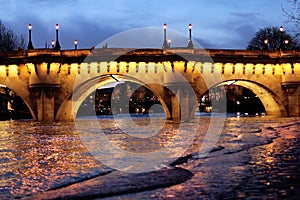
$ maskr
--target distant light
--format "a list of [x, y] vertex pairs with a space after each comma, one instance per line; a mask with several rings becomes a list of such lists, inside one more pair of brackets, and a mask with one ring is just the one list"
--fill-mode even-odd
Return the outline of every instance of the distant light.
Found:
[[289, 43], [289, 40], [286, 39], [284, 42], [286, 45]]
[[163, 29], [166, 29], [167, 28], [167, 24], [165, 22], [163, 25]]
[[172, 38], [168, 38], [167, 41], [170, 47], [170, 45], [172, 40], [170, 39]]
[[51, 42], [52, 46], [54, 46], [55, 42], [53, 39]]
[[284, 30], [283, 26], [280, 26], [279, 30], [281, 31], [279, 32], [283, 32]]
[[74, 40], [74, 47], [76, 51], [77, 49], [78, 41], [76, 40]]
[[56, 24], [55, 27], [57, 31], [59, 28], [59, 24]]
[[192, 29], [192, 24], [191, 23], [188, 25], [189, 29]]
[[266, 45], [268, 43], [268, 39], [265, 39], [264, 42]]
[[28, 24], [28, 29], [31, 30], [32, 28], [32, 24]]

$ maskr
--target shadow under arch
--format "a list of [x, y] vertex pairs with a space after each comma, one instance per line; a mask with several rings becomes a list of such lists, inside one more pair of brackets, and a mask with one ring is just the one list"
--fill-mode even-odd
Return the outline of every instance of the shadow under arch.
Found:
[[210, 88], [210, 89], [216, 87], [224, 85], [235, 85], [244, 87], [248, 89], [254, 93], [259, 99], [262, 103], [265, 109], [267, 115], [276, 116], [287, 116], [287, 112], [285, 108], [284, 104], [276, 94], [272, 91], [263, 85], [256, 82], [247, 80], [239, 79], [233, 79], [231, 80], [227, 80], [221, 83], [219, 83]]
[[17, 84], [3, 83], [0, 82], [1, 85], [7, 88], [12, 91], [23, 101], [30, 113], [33, 120], [37, 120], [37, 115], [36, 117], [35, 110], [32, 108], [34, 107], [33, 103], [30, 98], [30, 95], [28, 90], [23, 88], [19, 88], [15, 85]]
[[73, 104], [72, 107], [72, 111], [74, 115], [74, 119], [76, 118], [79, 108], [84, 100], [93, 92], [100, 87], [108, 84], [116, 82], [116, 80], [133, 82], [141, 85], [147, 88], [153, 92], [158, 98], [164, 110], [167, 119], [172, 117], [171, 116], [170, 109], [166, 103], [167, 99], [163, 96], [164, 92], [166, 89], [165, 87], [156, 83], [148, 83], [146, 84], [142, 82], [142, 81], [130, 76], [117, 74], [111, 74], [107, 75], [103, 75], [92, 77], [91, 79], [87, 80], [79, 85], [73, 90], [74, 92], [72, 95]]

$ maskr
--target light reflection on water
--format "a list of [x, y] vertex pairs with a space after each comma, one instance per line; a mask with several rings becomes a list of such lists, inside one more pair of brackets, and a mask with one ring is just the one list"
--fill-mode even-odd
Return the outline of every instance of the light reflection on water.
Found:
[[[2, 121], [0, 124], [0, 195], [1, 199], [23, 196], [47, 190], [65, 185], [107, 172], [112, 170], [102, 164], [93, 157], [82, 143], [77, 133], [73, 122], [64, 122], [42, 123], [27, 121]], [[291, 119], [285, 119], [264, 117], [242, 118], [228, 117], [223, 132], [216, 145], [216, 150], [203, 159], [197, 159], [197, 152], [200, 147], [208, 127], [210, 121], [209, 117], [199, 117], [194, 120], [199, 120], [198, 133], [191, 147], [185, 154], [193, 154], [195, 159], [184, 165], [185, 168], [191, 170], [199, 180], [198, 184], [188, 185], [196, 190], [207, 180], [209, 182], [210, 176], [201, 172], [202, 168], [205, 172], [205, 161], [211, 157], [216, 158], [225, 154], [232, 155], [244, 149], [268, 143], [279, 135], [267, 127], [273, 127], [283, 123], [290, 123]], [[134, 150], [138, 147], [144, 150], [162, 146], [167, 139], [157, 140], [152, 144], [155, 146], [139, 143], [135, 147], [128, 146], [126, 135], [118, 133], [114, 133], [115, 129], [110, 124], [111, 117], [98, 119], [106, 121], [100, 125], [107, 124], [105, 128], [111, 131], [108, 135], [125, 149], [130, 150]], [[176, 195], [176, 187], [179, 191], [186, 189], [181, 186], [174, 186], [175, 188], [166, 189], [161, 191], [162, 195]], [[230, 169], [231, 180], [246, 168], [242, 166], [233, 166]], [[263, 155], [257, 151], [255, 159], [259, 162], [273, 163], [275, 158], [269, 157], [262, 161]], [[171, 123], [166, 135], [173, 137]], [[273, 149], [268, 149], [263, 151], [267, 155]], [[234, 163], [238, 158], [233, 158], [228, 161]], [[186, 142], [181, 139], [177, 141], [178, 144]], [[144, 119], [140, 118], [138, 122], [142, 124]], [[214, 186], [206, 191], [213, 191]], [[210, 187], [206, 185], [202, 188]], [[145, 125], [148, 119], [145, 119]], [[212, 166], [207, 167], [209, 170]]]
[[94, 175], [104, 172], [103, 165], [93, 159], [86, 150], [75, 131], [73, 123], [51, 123], [45, 124], [28, 121], [7, 121], [5, 122], [0, 122], [1, 131], [0, 132], [0, 170], [1, 182], [0, 187], [1, 195], [6, 195], [21, 196], [56, 187]]
[[193, 178], [181, 184], [165, 188], [158, 189], [154, 191], [147, 191], [136, 194], [132, 194], [107, 198], [111, 200], [132, 199], [167, 199], [170, 197], [177, 199], [290, 199], [288, 198], [296, 199], [300, 195], [299, 190], [300, 144], [300, 127], [299, 118], [252, 117], [254, 118], [228, 118], [221, 137], [216, 146], [223, 146], [219, 150], [211, 153], [205, 158], [201, 159], [194, 158], [179, 166], [191, 171], [194, 175]]

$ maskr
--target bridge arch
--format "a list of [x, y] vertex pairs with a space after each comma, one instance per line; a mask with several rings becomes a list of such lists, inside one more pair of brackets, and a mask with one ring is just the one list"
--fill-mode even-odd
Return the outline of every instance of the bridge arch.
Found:
[[5, 86], [11, 90], [16, 93], [16, 95], [20, 97], [23, 101], [29, 110], [33, 120], [37, 120], [37, 117], [35, 112], [33, 103], [31, 99], [30, 98], [30, 94], [28, 89], [24, 87], [24, 83], [20, 83], [20, 82], [16, 80], [14, 81], [1, 81], [0, 79], [0, 84]]
[[219, 83], [209, 88], [210, 89], [218, 86], [225, 85], [235, 85], [244, 87], [250, 90], [251, 91], [259, 98], [263, 105], [267, 114], [267, 115], [278, 116], [287, 116], [287, 112], [285, 106], [286, 99], [281, 97], [279, 93], [275, 91], [281, 91], [281, 88], [276, 88], [269, 89], [272, 87], [266, 84], [260, 83], [257, 81], [248, 80], [244, 79], [234, 79], [230, 78], [232, 79], [226, 79]]
[[143, 85], [154, 93], [158, 98], [165, 112], [167, 118], [171, 118], [170, 107], [168, 103], [169, 99], [165, 95], [165, 90], [167, 90], [165, 87], [156, 83], [143, 83], [142, 81], [135, 78], [127, 75], [113, 74], [106, 74], [104, 75], [94, 76], [80, 84], [75, 86], [72, 94], [69, 99], [64, 101], [59, 108], [56, 116], [56, 120], [70, 112], [69, 108], [71, 107], [72, 111], [72, 116], [69, 117], [75, 119], [80, 106], [87, 97], [98, 88], [105, 85], [118, 81], [127, 81], [132, 82]]

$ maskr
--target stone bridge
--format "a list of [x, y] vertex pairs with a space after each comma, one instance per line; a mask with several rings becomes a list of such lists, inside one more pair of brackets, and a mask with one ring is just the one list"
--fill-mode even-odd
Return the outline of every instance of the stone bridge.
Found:
[[[245, 87], [249, 89], [257, 95], [263, 104], [268, 115], [285, 116], [299, 116], [300, 110], [300, 51], [271, 51], [223, 50], [184, 49], [142, 49], [138, 50], [130, 49], [107, 48], [101, 49], [66, 50], [40, 49], [0, 53], [0, 83], [15, 91], [24, 101], [28, 107], [34, 120], [42, 121], [65, 120], [70, 120], [74, 119], [81, 103], [91, 92], [103, 85], [117, 80], [136, 82], [146, 86], [158, 96], [168, 118], [176, 120], [183, 120], [193, 116], [199, 100], [205, 92], [218, 85], [228, 83]], [[195, 98], [188, 91], [187, 83], [193, 90]]]

